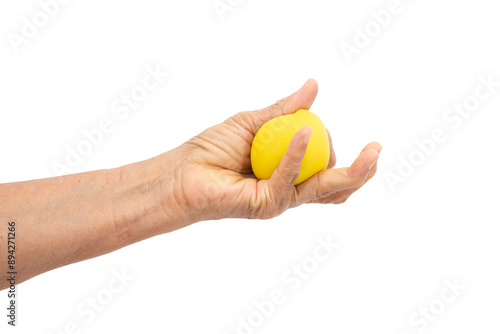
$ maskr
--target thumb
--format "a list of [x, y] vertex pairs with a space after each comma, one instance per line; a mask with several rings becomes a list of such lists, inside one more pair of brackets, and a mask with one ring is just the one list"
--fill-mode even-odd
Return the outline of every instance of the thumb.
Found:
[[318, 91], [318, 85], [317, 81], [313, 79], [309, 79], [300, 89], [288, 97], [281, 100], [275, 103], [281, 107], [283, 114], [287, 114], [292, 113], [300, 109], [310, 109], [317, 95]]
[[292, 138], [285, 154], [281, 160], [277, 168], [272, 175], [269, 181], [269, 189], [274, 199], [280, 198], [286, 194], [289, 190], [293, 188], [296, 181], [300, 174], [302, 161], [306, 152], [307, 146], [312, 133], [312, 128], [308, 126], [300, 128]]
[[318, 93], [318, 85], [315, 79], [309, 79], [301, 88], [291, 95], [277, 102], [273, 105], [257, 111], [244, 112], [243, 115], [245, 121], [244, 123], [250, 132], [255, 135], [261, 126], [268, 121], [276, 117], [292, 113], [300, 109], [310, 109]]

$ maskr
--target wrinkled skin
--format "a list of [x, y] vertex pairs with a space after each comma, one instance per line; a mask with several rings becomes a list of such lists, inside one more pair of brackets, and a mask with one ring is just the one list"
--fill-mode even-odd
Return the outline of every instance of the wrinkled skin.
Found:
[[336, 158], [330, 138], [331, 153], [328, 169], [316, 174], [298, 186], [293, 186], [300, 172], [301, 162], [307, 147], [305, 143], [311, 134], [312, 129], [308, 127], [301, 128], [292, 139], [287, 152], [270, 180], [257, 180], [251, 171], [250, 152], [253, 138], [262, 125], [273, 118], [292, 113], [301, 108], [308, 109], [312, 106], [318, 90], [317, 81], [309, 80], [299, 91], [269, 107], [255, 111], [241, 112], [223, 122], [204, 131], [176, 149], [176, 159], [179, 163], [176, 175], [181, 182], [177, 184], [178, 190], [173, 192], [183, 195], [177, 197], [177, 204], [195, 214], [194, 220], [230, 218], [251, 218], [268, 219], [279, 215], [288, 209], [307, 203], [326, 203], [342, 204], [356, 191], [374, 176], [381, 145], [375, 142], [368, 144], [350, 167], [333, 169], [336, 163]]

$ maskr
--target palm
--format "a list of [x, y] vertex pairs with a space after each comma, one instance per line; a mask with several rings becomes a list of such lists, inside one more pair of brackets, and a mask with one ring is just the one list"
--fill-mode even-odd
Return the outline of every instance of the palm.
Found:
[[260, 206], [265, 202], [266, 197], [257, 185], [258, 181], [253, 174], [250, 159], [250, 154], [254, 133], [248, 130], [237, 115], [223, 123], [208, 129], [186, 143], [195, 147], [196, 153], [197, 175], [203, 175], [203, 180], [198, 180], [198, 185], [203, 185], [203, 189], [195, 188], [197, 192], [202, 191], [213, 199], [215, 195], [219, 200], [219, 206], [217, 211], [224, 211], [226, 217], [229, 210], [234, 217], [248, 216], [249, 212], [242, 212], [242, 208], [247, 208], [255, 205]]

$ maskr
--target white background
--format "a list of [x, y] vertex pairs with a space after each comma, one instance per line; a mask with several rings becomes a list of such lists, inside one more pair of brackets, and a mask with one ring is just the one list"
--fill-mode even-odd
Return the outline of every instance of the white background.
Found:
[[[239, 111], [262, 108], [292, 93], [309, 77], [319, 80], [319, 95], [312, 109], [330, 129], [340, 168], [351, 163], [365, 144], [376, 139], [383, 144], [377, 177], [342, 206], [309, 205], [297, 208], [269, 221], [226, 220], [201, 223], [121, 249], [108, 255], [58, 269], [19, 285], [19, 333], [62, 333], [69, 322], [77, 322], [81, 333], [237, 333], [238, 317], [245, 319], [255, 310], [254, 301], [266, 300], [274, 288], [286, 292], [286, 299], [253, 333], [419, 333], [423, 326], [413, 326], [408, 318], [438, 300], [447, 280], [457, 280], [467, 288], [421, 333], [498, 333], [500, 308], [498, 159], [500, 88], [455, 129], [442, 119], [447, 109], [474, 94], [480, 76], [500, 79], [499, 8], [496, 0], [455, 1], [401, 0], [401, 12], [348, 63], [340, 48], [342, 42], [353, 44], [357, 27], [363, 29], [373, 18], [369, 12], [385, 9], [390, 1], [243, 0], [220, 18], [211, 0], [171, 1], [70, 1], [16, 53], [7, 34], [21, 34], [24, 16], [30, 20], [41, 8], [37, 1], [3, 1], [0, 5], [0, 183], [54, 176], [53, 161], [64, 162], [67, 146], [75, 147], [84, 138], [81, 131], [95, 128], [103, 118], [112, 118], [116, 128], [73, 170], [77, 172], [118, 166], [158, 155]], [[122, 121], [110, 108], [112, 102], [141, 82], [147, 66], [169, 70], [170, 76]], [[384, 176], [397, 172], [400, 157], [408, 158], [417, 148], [415, 141], [425, 139], [438, 127], [446, 131], [447, 139], [393, 191]], [[281, 278], [291, 266], [309, 258], [318, 244], [316, 239], [329, 237], [342, 244], [295, 292]], [[91, 322], [77, 313], [77, 306], [105, 290], [115, 271], [126, 270], [133, 278]], [[6, 323], [7, 291], [1, 291], [1, 333], [15, 332]]]

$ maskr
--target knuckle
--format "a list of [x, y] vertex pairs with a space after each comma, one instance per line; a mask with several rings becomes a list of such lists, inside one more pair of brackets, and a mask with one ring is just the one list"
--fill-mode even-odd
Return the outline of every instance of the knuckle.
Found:
[[287, 151], [285, 154], [284, 158], [281, 160], [285, 162], [284, 163], [288, 171], [295, 172], [301, 171], [300, 170], [302, 161], [302, 157], [300, 153], [301, 152], [293, 152]]
[[239, 112], [237, 113], [228, 119], [229, 121], [233, 121], [237, 123], [238, 123], [242, 122], [245, 118], [246, 116], [246, 112]]
[[294, 183], [300, 172], [300, 165], [298, 169], [295, 163], [289, 162], [286, 163], [281, 165], [276, 169], [274, 173], [276, 174], [275, 177], [279, 179], [283, 180], [283, 182], [289, 185]]
[[315, 174], [313, 177], [314, 185], [314, 199], [320, 199], [324, 197], [325, 197], [324, 190], [321, 184], [319, 174]]
[[287, 98], [282, 98], [284, 99], [281, 99], [275, 102], [272, 106], [273, 107], [280, 111], [282, 110], [286, 102]]
[[249, 128], [253, 126], [252, 118], [247, 110], [242, 112], [239, 112], [226, 120], [225, 123], [234, 126], [239, 127], [237, 126], [242, 126], [246, 128]]
[[351, 170], [349, 169], [347, 173], [347, 178], [348, 178], [350, 182], [349, 183], [353, 188], [355, 187], [359, 187], [363, 185], [365, 181], [366, 177], [367, 176], [352, 176], [351, 174]]
[[277, 101], [276, 103], [271, 105], [265, 109], [267, 113], [276, 114], [280, 112], [281, 112], [282, 109], [278, 103]]
[[356, 179], [355, 179], [354, 183], [354, 187], [361, 187], [365, 182], [366, 178], [360, 177]]

